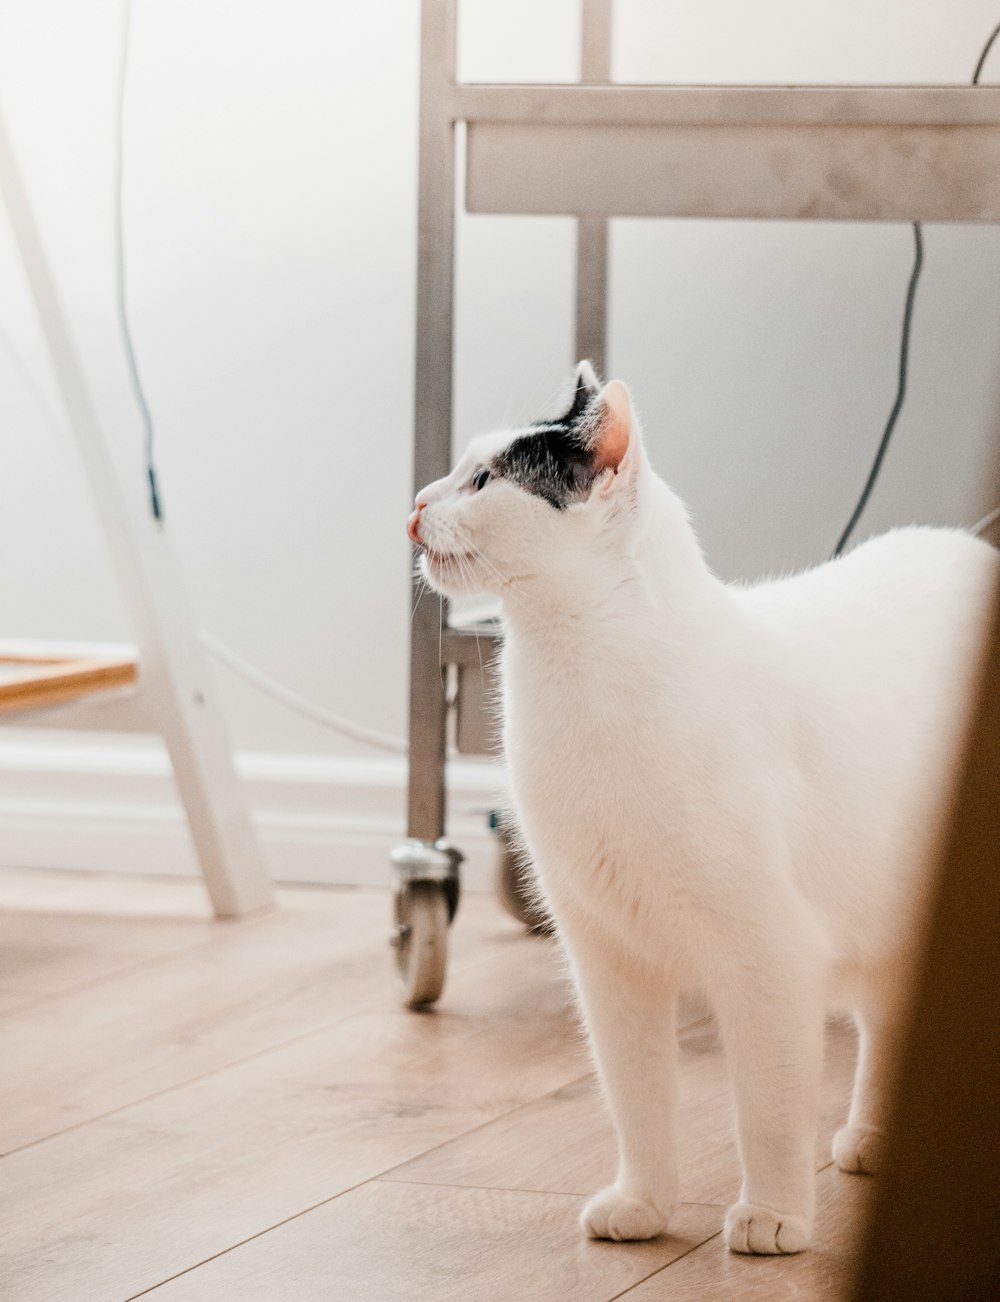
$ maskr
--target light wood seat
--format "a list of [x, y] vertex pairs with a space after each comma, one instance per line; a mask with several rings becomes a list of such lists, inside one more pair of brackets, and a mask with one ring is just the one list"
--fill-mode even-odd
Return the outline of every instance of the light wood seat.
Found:
[[0, 641], [0, 715], [24, 712], [135, 684], [138, 679], [138, 656], [132, 648], [111, 649], [98, 646], [89, 649], [76, 644], [42, 644], [26, 642]]

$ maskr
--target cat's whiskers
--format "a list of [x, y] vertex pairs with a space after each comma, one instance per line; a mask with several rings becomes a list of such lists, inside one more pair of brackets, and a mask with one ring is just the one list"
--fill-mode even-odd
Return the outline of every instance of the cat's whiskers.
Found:
[[[481, 586], [481, 582], [477, 577], [473, 561], [478, 562], [493, 572], [503, 588], [509, 586], [509, 581], [498, 571], [496, 567], [462, 532], [453, 521], [441, 521], [440, 526], [442, 536], [440, 540], [441, 555], [446, 555], [455, 567], [462, 585], [473, 590]], [[481, 674], [486, 670], [478, 628], [474, 623], [473, 632], [476, 639], [477, 655]], [[439, 663], [443, 662], [443, 651], [439, 637]], [[442, 608], [442, 625], [444, 620]]]
[[509, 588], [516, 582], [516, 578], [504, 576], [493, 562], [477, 547], [469, 540], [463, 539], [462, 544], [467, 553], [493, 573], [497, 579], [504, 588]]
[[421, 566], [418, 558], [415, 562], [412, 575], [412, 579], [416, 585], [411, 610], [411, 630], [419, 603], [427, 593], [432, 590], [426, 574]]
[[[460, 574], [463, 580], [467, 581], [471, 587], [475, 585], [475, 577], [466, 557], [462, 557], [459, 562]], [[472, 629], [476, 642], [479, 665], [481, 676], [484, 672], [484, 665], [478, 627], [478, 623], [474, 622], [472, 625]]]
[[478, 621], [473, 623], [473, 632], [475, 637], [477, 649], [477, 655], [481, 676], [485, 673], [481, 644], [479, 634]]
[[[447, 550], [438, 554], [448, 556], [458, 569], [460, 576], [464, 579], [463, 560], [455, 545], [457, 541], [454, 528], [447, 524], [444, 529], [445, 535], [442, 543]], [[446, 618], [444, 607], [444, 595], [439, 589], [439, 654], [438, 661], [440, 670], [445, 671], [445, 660], [443, 652], [443, 634]]]
[[442, 531], [444, 535], [442, 541], [444, 549], [440, 554], [445, 557], [458, 569], [460, 578], [472, 589], [479, 586], [469, 561], [477, 558], [475, 554], [476, 550], [453, 521], [446, 521]]

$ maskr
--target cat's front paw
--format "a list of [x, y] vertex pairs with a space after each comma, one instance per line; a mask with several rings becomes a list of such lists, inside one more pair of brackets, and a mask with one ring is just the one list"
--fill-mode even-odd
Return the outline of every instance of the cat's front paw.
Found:
[[833, 1143], [833, 1157], [838, 1167], [843, 1171], [849, 1173], [877, 1174], [882, 1169], [885, 1139], [884, 1131], [872, 1126], [847, 1125], [836, 1133]]
[[752, 1254], [792, 1254], [804, 1250], [810, 1242], [810, 1228], [804, 1217], [780, 1213], [770, 1208], [750, 1203], [737, 1203], [728, 1208], [725, 1223], [725, 1237], [728, 1248], [734, 1252]]
[[624, 1193], [611, 1186], [597, 1194], [584, 1208], [580, 1223], [587, 1236], [594, 1239], [609, 1239], [615, 1241], [646, 1240], [666, 1232], [669, 1216], [647, 1201]]

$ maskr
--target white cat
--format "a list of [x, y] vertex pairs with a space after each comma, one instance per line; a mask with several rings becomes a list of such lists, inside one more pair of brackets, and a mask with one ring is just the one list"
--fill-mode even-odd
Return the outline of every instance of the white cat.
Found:
[[618, 1179], [586, 1205], [581, 1225], [593, 1238], [646, 1239], [666, 1230], [675, 1200], [676, 1001], [682, 987], [706, 990], [720, 1021], [734, 1084], [744, 1185], [725, 1222], [726, 1243], [739, 1252], [790, 1253], [807, 1247], [813, 1224], [815, 1144], [825, 1008], [848, 1007], [860, 1025], [859, 1057], [849, 1119], [834, 1141], [834, 1158], [845, 1172], [877, 1169], [886, 1109], [884, 1068], [894, 1049], [907, 970], [920, 929], [922, 883], [952, 786], [998, 567], [998, 552], [962, 531], [910, 527], [873, 539], [843, 558], [791, 578], [745, 587], [727, 586], [709, 572], [680, 501], [650, 468], [626, 388], [615, 381], [600, 389], [589, 363], [579, 364], [573, 405], [561, 419], [475, 440], [451, 474], [421, 491], [408, 526], [431, 584], [449, 595], [488, 590], [502, 599], [504, 745], [516, 809], [540, 887], [567, 955], [619, 1140]]

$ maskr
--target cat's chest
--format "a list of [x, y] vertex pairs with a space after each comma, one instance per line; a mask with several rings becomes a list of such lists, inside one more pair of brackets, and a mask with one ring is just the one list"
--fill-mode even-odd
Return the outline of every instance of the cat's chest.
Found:
[[628, 647], [588, 648], [583, 637], [580, 644], [542, 656], [508, 646], [501, 663], [503, 714], [507, 743], [525, 752], [579, 754], [581, 747], [628, 748], [651, 717], [658, 716], [661, 725], [672, 710], [655, 669], [655, 656], [641, 657]]
[[511, 637], [505, 646], [501, 664], [504, 739], [508, 763], [546, 788], [559, 781], [585, 789], [595, 784], [604, 790], [626, 785], [655, 787], [670, 779], [676, 762], [687, 748], [713, 744], [712, 730], [697, 702], [712, 697], [718, 706], [718, 689], [706, 682], [704, 669], [693, 656], [689, 664], [651, 637], [639, 638], [623, 630], [615, 638], [586, 629], [547, 646], [544, 653], [532, 645], [524, 646]]
[[596, 699], [588, 687], [562, 684], [558, 689], [538, 688], [521, 693], [508, 691], [505, 698], [503, 728], [505, 756], [512, 779], [529, 802], [564, 808], [565, 816], [579, 818], [586, 812], [621, 805], [629, 795], [636, 803], [646, 799], [670, 780], [656, 729], [650, 718], [622, 707], [608, 708], [606, 700]]
[[702, 880], [704, 863], [732, 861], [742, 845], [758, 838], [763, 822], [773, 823], [781, 786], [774, 766], [751, 735], [741, 728], [736, 703], [725, 696], [731, 685], [705, 675], [697, 665], [680, 676], [659, 672], [640, 657], [604, 656], [591, 667], [583, 661], [536, 663], [508, 652], [504, 666], [504, 744], [515, 804], [533, 848], [550, 864], [594, 862], [598, 878], [603, 850], [619, 868], [642, 873], [668, 861], [678, 884], [689, 874]]
[[684, 777], [665, 742], [673, 730], [669, 721], [651, 702], [652, 692], [631, 691], [621, 691], [605, 676], [575, 664], [541, 670], [515, 664], [508, 665], [504, 683], [504, 739], [505, 755], [517, 806], [536, 838], [557, 841], [565, 845], [587, 846], [609, 839], [616, 843], [641, 841], [666, 807], [672, 804]]

